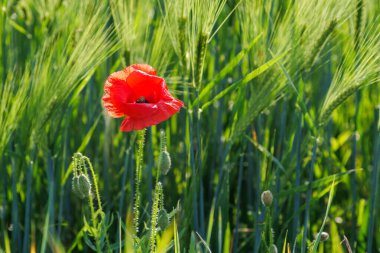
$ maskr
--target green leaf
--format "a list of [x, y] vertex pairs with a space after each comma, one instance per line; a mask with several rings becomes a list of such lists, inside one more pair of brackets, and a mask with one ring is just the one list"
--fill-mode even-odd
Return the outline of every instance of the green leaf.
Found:
[[228, 221], [225, 233], [224, 243], [223, 248], [223, 252], [226, 253], [230, 252], [231, 235], [230, 226], [229, 222]]
[[189, 253], [197, 253], [196, 247], [196, 243], [194, 233], [191, 233], [191, 237], [190, 246]]
[[206, 240], [207, 244], [210, 244], [211, 237], [213, 226], [214, 220], [215, 206], [215, 202], [213, 201], [210, 212], [210, 216], [207, 230], [207, 236]]
[[321, 235], [323, 231], [328, 215], [332, 202], [333, 197], [334, 193], [335, 183], [335, 177], [332, 183], [330, 192], [329, 197], [328, 203], [325, 216], [321, 227], [319, 232], [312, 249], [312, 253], [316, 253], [317, 251], [318, 245], [320, 241], [321, 237]]
[[174, 249], [175, 253], [180, 253], [180, 246], [179, 237], [178, 230], [175, 218], [174, 221]]

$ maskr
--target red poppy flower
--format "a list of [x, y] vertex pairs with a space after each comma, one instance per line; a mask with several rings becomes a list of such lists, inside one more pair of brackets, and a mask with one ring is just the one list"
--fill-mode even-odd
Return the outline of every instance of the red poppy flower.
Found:
[[115, 72], [108, 77], [105, 83], [104, 90], [105, 93], [102, 99], [105, 108], [113, 118], [126, 117], [119, 128], [125, 132], [144, 129], [149, 126], [155, 125], [169, 118], [180, 110], [183, 105], [183, 102], [173, 97], [169, 92], [164, 79], [160, 77], [156, 76], [156, 70], [147, 64], [134, 64], [123, 70]]

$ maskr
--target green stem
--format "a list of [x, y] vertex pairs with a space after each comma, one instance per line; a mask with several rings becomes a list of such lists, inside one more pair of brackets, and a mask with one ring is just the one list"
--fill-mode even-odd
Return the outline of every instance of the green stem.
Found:
[[267, 226], [269, 239], [269, 245], [270, 247], [273, 243], [274, 245], [274, 240], [272, 232], [272, 212], [271, 208], [268, 208], [268, 222]]
[[[97, 209], [95, 209], [94, 200], [93, 202], [92, 196], [89, 196], [89, 201], [91, 212], [92, 223], [93, 227], [97, 230], [97, 234], [95, 236], [97, 250], [98, 252], [102, 252], [100, 245], [100, 239], [102, 235], [98, 233], [98, 223], [99, 225], [98, 218], [99, 213], [100, 215], [100, 223], [104, 222], [103, 221], [104, 216], [100, 196], [98, 184], [95, 172], [89, 158], [85, 156], [83, 156], [88, 165], [88, 167], [90, 171], [93, 182], [94, 187], [95, 189], [95, 193], [98, 204]], [[108, 248], [108, 250], [110, 246], [108, 236], [106, 233], [105, 236], [106, 244]], [[86, 169], [84, 169], [87, 176], [88, 178], [88, 173]], [[85, 165], [84, 168], [88, 168]]]
[[156, 231], [158, 216], [159, 206], [162, 193], [162, 185], [159, 181], [158, 183], [157, 181], [154, 194], [154, 200], [152, 208], [151, 228], [150, 240], [149, 243], [150, 247], [150, 251], [151, 253], [155, 253], [156, 251], [156, 237], [157, 229]]
[[[97, 219], [95, 210], [93, 201], [92, 196], [88, 196], [90, 208], [91, 211], [92, 227], [96, 229], [98, 228], [98, 221]], [[96, 244], [97, 252], [101, 252], [100, 242], [99, 238], [99, 235], [98, 230], [95, 236], [94, 234]]]
[[89, 199], [89, 203], [91, 212], [92, 225], [93, 227], [97, 227], [97, 223], [98, 225], [97, 221], [95, 211], [93, 200], [91, 196], [89, 196], [88, 199]]
[[314, 142], [312, 151], [312, 155], [311, 159], [309, 172], [308, 189], [306, 197], [306, 203], [304, 221], [304, 229], [301, 247], [301, 253], [304, 253], [306, 250], [306, 245], [308, 233], [309, 220], [310, 216], [310, 208], [312, 193], [312, 188], [314, 168], [316, 160], [318, 139], [317, 137], [314, 137]]
[[143, 152], [145, 139], [145, 135], [146, 129], [144, 129], [138, 132], [138, 141], [137, 161], [135, 175], [135, 192], [134, 213], [134, 227], [136, 237], [139, 231], [139, 214], [140, 216], [139, 208], [141, 201], [141, 195], [140, 190], [141, 178], [143, 162]]
[[[95, 192], [98, 204], [98, 209], [100, 212], [101, 213], [103, 212], [102, 208], [102, 204], [100, 198], [99, 190], [97, 181], [95, 172], [94, 171], [93, 167], [88, 157], [85, 157], [85, 159], [89, 167], [93, 181], [94, 186], [95, 190]], [[91, 201], [92, 203], [92, 200]]]

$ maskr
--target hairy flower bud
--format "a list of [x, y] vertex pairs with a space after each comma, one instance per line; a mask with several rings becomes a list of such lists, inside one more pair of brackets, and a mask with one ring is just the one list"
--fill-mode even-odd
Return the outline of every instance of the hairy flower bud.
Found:
[[168, 173], [171, 167], [171, 160], [169, 152], [165, 151], [163, 151], [160, 153], [159, 160], [159, 167], [162, 173], [165, 175]]
[[167, 151], [166, 140], [166, 135], [164, 130], [160, 130], [160, 152], [158, 164], [160, 170], [162, 174], [166, 175], [169, 171], [171, 167], [171, 160], [169, 152]]
[[264, 206], [268, 207], [271, 206], [271, 205], [273, 201], [273, 196], [271, 192], [272, 191], [266, 190], [268, 191], [264, 191], [261, 196], [261, 200]]
[[77, 184], [78, 178], [78, 176], [74, 176], [72, 179], [72, 190], [76, 196], [77, 195], [80, 198], [84, 198], [80, 192], [78, 188], [78, 182]]
[[76, 176], [73, 178], [72, 185], [73, 192], [79, 197], [82, 199], [86, 198], [91, 196], [91, 183], [89, 179], [86, 175], [82, 174], [78, 175], [80, 176]]

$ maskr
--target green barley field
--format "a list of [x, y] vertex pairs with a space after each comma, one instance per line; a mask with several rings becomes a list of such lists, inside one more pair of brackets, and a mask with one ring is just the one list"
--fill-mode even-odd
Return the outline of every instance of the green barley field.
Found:
[[0, 252], [47, 252], [228, 253], [246, 252], [321, 253], [380, 252], [380, 2], [375, 0], [28, 0], [0, 0], [0, 79]]

